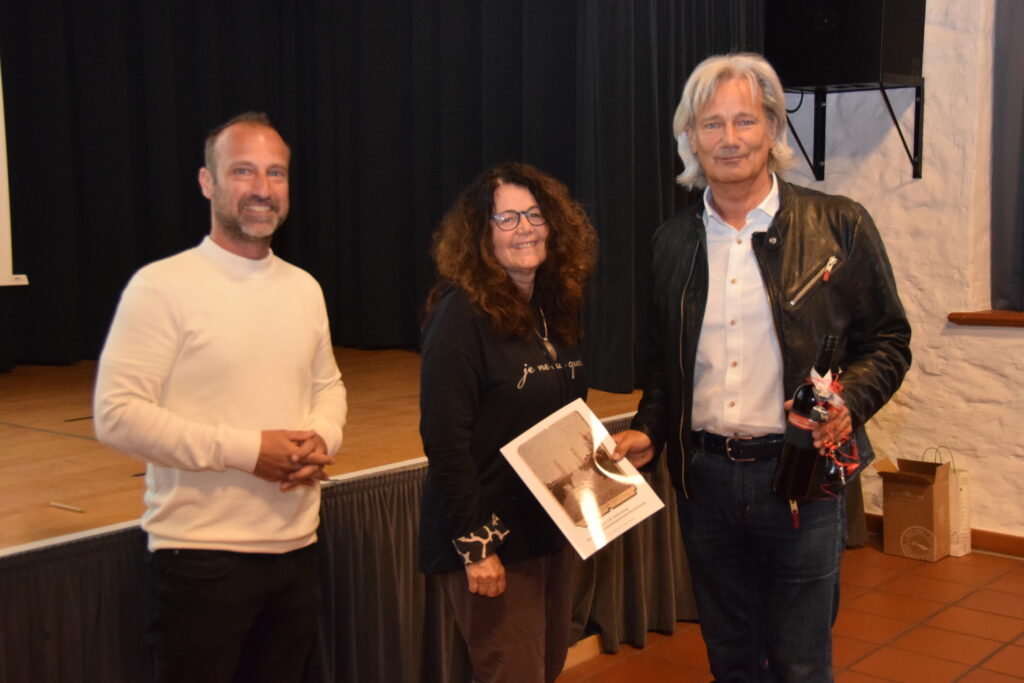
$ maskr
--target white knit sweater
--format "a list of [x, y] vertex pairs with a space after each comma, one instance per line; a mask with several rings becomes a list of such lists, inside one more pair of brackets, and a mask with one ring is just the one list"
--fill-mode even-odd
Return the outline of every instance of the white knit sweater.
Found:
[[303, 486], [281, 493], [278, 484], [253, 476], [264, 429], [316, 429], [332, 454], [340, 447], [346, 412], [346, 395], [333, 352], [323, 294], [312, 276], [272, 255], [255, 261], [227, 252], [207, 237], [199, 246], [139, 269], [124, 290], [99, 363], [94, 410], [96, 432], [101, 442], [147, 461], [144, 528], [149, 534], [149, 548], [200, 548], [272, 553], [286, 552], [313, 543], [318, 522], [319, 488]]

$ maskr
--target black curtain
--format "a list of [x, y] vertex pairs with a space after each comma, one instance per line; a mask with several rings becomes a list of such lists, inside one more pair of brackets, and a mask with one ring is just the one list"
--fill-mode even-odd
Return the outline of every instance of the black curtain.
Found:
[[991, 296], [993, 309], [1024, 312], [1024, 79], [1024, 48], [1020, 39], [1024, 32], [1024, 4], [1016, 0], [1000, 0], [996, 3], [993, 92], [993, 116], [991, 232]]
[[587, 311], [587, 361], [593, 386], [621, 392], [633, 389], [645, 315], [649, 235], [685, 199], [672, 180], [679, 170], [670, 128], [674, 106], [688, 71], [707, 54], [762, 46], [763, 0], [664, 0], [551, 2], [547, 0], [386, 0], [222, 1], [35, 0], [0, 4], [0, 64], [3, 70], [16, 272], [28, 274], [30, 286], [7, 289], [0, 298], [1, 352], [20, 362], [67, 363], [97, 356], [122, 287], [139, 266], [197, 244], [209, 227], [208, 206], [195, 183], [205, 131], [244, 109], [266, 110], [293, 147], [292, 215], [273, 243], [276, 253], [311, 272], [324, 287], [335, 344], [358, 347], [415, 346], [420, 306], [434, 278], [428, 251], [431, 232], [454, 195], [484, 166], [511, 158], [530, 162], [562, 179], [587, 207], [601, 238], [601, 261]]

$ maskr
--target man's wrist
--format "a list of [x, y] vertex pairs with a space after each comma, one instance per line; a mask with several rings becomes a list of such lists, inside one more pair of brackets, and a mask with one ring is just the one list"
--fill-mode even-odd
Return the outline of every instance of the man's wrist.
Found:
[[236, 469], [248, 473], [254, 473], [258, 464], [263, 444], [263, 435], [261, 431], [247, 430], [228, 427], [222, 427], [217, 430], [222, 430], [226, 432], [220, 439], [225, 443], [223, 461], [226, 468]]

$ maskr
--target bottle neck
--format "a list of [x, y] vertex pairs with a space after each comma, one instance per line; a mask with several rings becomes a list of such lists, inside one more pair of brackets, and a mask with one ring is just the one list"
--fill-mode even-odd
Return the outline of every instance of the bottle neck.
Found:
[[814, 368], [820, 376], [823, 376], [833, 368], [833, 363], [837, 342], [837, 337], [833, 335], [826, 335], [821, 341], [819, 345], [818, 353], [814, 364]]

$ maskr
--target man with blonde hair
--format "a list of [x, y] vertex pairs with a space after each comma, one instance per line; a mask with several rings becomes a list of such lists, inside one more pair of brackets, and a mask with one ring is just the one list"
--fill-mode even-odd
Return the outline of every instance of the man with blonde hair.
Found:
[[897, 390], [910, 364], [909, 328], [879, 234], [865, 209], [853, 201], [788, 184], [780, 177], [794, 156], [787, 144], [784, 90], [771, 66], [758, 54], [732, 54], [705, 59], [688, 78], [673, 123], [685, 169], [678, 181], [691, 188], [705, 188], [702, 202], [668, 220], [654, 235], [653, 306], [648, 375], [632, 429], [616, 434], [616, 455], [643, 466], [664, 449], [674, 485], [703, 634], [715, 681], [831, 681], [831, 628], [838, 606], [838, 571], [846, 531], [842, 492], [793, 505], [771, 491], [787, 421], [788, 398], [806, 379], [822, 335], [838, 335], [837, 363], [841, 368], [846, 406], [812, 433], [815, 448], [853, 437], [863, 462], [872, 455], [862, 426]]

